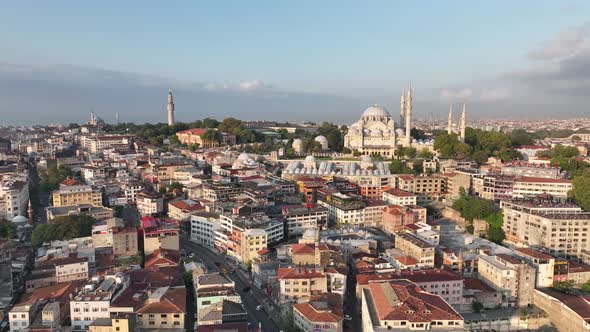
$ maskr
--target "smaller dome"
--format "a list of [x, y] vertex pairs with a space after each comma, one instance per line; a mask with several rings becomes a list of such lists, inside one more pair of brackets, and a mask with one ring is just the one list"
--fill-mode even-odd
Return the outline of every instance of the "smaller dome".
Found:
[[396, 134], [396, 135], [400, 136], [404, 136], [405, 134], [403, 129], [399, 128], [395, 130]]
[[372, 159], [369, 155], [365, 155], [361, 157], [361, 162], [364, 163], [372, 163]]
[[351, 127], [350, 129], [349, 127], [348, 134], [351, 135], [355, 136], [359, 134], [358, 130], [355, 128]]
[[328, 143], [328, 141], [326, 137], [322, 135], [318, 135], [320, 136], [315, 137], [314, 141], [322, 143]]
[[14, 223], [23, 223], [28, 222], [28, 218], [27, 218], [23, 216], [19, 215], [15, 217], [11, 220]]
[[298, 138], [296, 138], [295, 140], [294, 138], [292, 145], [300, 145], [302, 144], [302, 140]]
[[308, 163], [315, 163], [315, 157], [311, 155], [308, 155], [305, 159], [305, 161], [303, 162]]
[[241, 161], [246, 161], [251, 158], [247, 153], [241, 153], [238, 157], [237, 159]]

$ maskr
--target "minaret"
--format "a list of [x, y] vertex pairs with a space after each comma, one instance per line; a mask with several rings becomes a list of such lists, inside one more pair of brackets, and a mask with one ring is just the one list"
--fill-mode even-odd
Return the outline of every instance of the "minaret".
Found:
[[399, 123], [400, 127], [406, 126], [405, 125], [405, 90], [403, 90], [401, 95], [400, 108], [400, 121]]
[[406, 102], [405, 119], [406, 125], [405, 123], [406, 129], [405, 127], [406, 133], [406, 138], [407, 146], [411, 145], [411, 126], [412, 104], [412, 91], [411, 84], [410, 82], [409, 87], [407, 94]]
[[28, 207], [28, 219], [30, 224], [33, 224], [33, 210], [32, 206], [31, 201], [29, 198]]
[[119, 112], [116, 112], [116, 125], [119, 125]]
[[169, 126], [173, 126], [175, 124], [174, 113], [174, 107], [172, 91], [170, 90], [169, 89], [168, 98], [167, 110], [168, 118], [168, 124]]
[[453, 128], [452, 109], [452, 105], [451, 105], [449, 110], [448, 119], [448, 125], [447, 132], [450, 136], [451, 132], [452, 134]]
[[461, 117], [460, 130], [460, 138], [461, 142], [464, 142], [465, 140], [466, 119], [466, 107], [464, 103]]

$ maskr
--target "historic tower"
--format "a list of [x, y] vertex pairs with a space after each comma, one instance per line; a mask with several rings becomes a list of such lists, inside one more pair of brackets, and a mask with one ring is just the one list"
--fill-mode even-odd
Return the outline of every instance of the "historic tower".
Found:
[[452, 105], [451, 105], [449, 110], [448, 119], [448, 124], [447, 133], [450, 135], [453, 131], [453, 126], [452, 109]]
[[169, 126], [173, 126], [175, 124], [174, 111], [174, 105], [172, 92], [173, 91], [169, 90], [168, 97], [167, 111], [168, 119], [168, 124]]
[[405, 91], [402, 91], [400, 103], [400, 119], [399, 126], [401, 127], [405, 126], [405, 106], [406, 108], [405, 101]]
[[411, 82], [407, 93], [406, 104], [406, 109], [404, 117], [406, 122], [405, 127], [406, 133], [406, 137], [407, 147], [411, 146], [411, 126], [412, 104], [412, 91]]
[[466, 108], [464, 103], [461, 117], [460, 130], [460, 138], [461, 142], [464, 142], [465, 140], [466, 119]]

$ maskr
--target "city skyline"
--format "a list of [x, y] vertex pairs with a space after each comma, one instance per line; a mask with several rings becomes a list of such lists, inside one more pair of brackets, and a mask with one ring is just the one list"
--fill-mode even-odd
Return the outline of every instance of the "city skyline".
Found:
[[174, 89], [177, 121], [186, 122], [205, 117], [302, 121], [329, 121], [346, 123], [371, 104], [380, 104], [394, 115], [401, 90], [411, 81], [416, 91], [415, 118], [445, 118], [449, 106], [467, 103], [471, 118], [570, 118], [588, 115], [590, 103], [584, 94], [590, 83], [590, 74], [585, 68], [590, 59], [588, 43], [590, 24], [586, 18], [590, 8], [581, 3], [555, 3], [544, 1], [533, 7], [522, 4], [511, 4], [506, 12], [507, 1], [471, 6], [467, 3], [417, 5], [381, 3], [371, 8], [354, 8], [349, 3], [338, 7], [333, 3], [297, 8], [286, 5], [274, 6], [261, 3], [246, 7], [227, 8], [184, 3], [158, 8], [149, 3], [144, 6], [81, 8], [72, 2], [59, 2], [54, 6], [30, 8], [14, 3], [0, 14], [0, 26], [12, 32], [6, 39], [0, 59], [0, 112], [4, 123], [24, 124], [84, 121], [91, 109], [108, 122], [114, 123], [117, 112], [121, 122], [166, 122], [166, 91]]

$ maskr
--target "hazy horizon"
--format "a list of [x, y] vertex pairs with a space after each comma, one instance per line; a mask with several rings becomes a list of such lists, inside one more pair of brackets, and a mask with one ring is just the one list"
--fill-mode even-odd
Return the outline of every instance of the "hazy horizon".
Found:
[[379, 1], [369, 7], [340, 1], [308, 2], [294, 4], [266, 2], [228, 6], [187, 2], [164, 4], [157, 2], [81, 4], [73, 1], [58, 1], [29, 7], [22, 3], [10, 3], [0, 14], [0, 27], [11, 32], [4, 37], [0, 59], [0, 114], [2, 124], [20, 124], [85, 122], [91, 109], [108, 123], [114, 123], [117, 111], [121, 122], [166, 122], [166, 95], [169, 88], [173, 88], [177, 121], [189, 122], [209, 116], [219, 119], [230, 116], [246, 120], [307, 121], [329, 121], [345, 124], [355, 122], [366, 107], [375, 104], [383, 105], [397, 119], [400, 93], [411, 83], [414, 89], [414, 112], [416, 119], [445, 118], [450, 104], [457, 110], [466, 102], [469, 118], [538, 119], [557, 118], [561, 119], [590, 116], [590, 21], [590, 7], [582, 2], [560, 3], [541, 1], [534, 4], [504, 1], [474, 4], [470, 2], [407, 4]]

